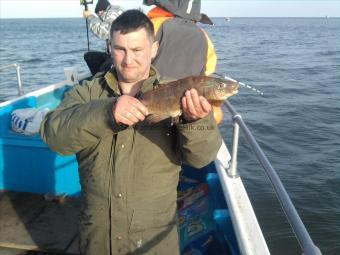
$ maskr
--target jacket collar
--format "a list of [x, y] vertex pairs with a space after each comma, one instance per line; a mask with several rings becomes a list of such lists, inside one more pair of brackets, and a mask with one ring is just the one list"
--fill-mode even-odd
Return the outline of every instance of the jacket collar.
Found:
[[147, 16], [151, 19], [163, 17], [173, 17], [175, 16], [171, 13], [160, 7], [157, 6], [153, 8], [147, 13]]
[[[143, 83], [140, 90], [143, 93], [149, 90], [151, 90], [158, 85], [160, 79], [160, 75], [155, 67], [151, 66], [149, 73], [149, 78], [146, 79]], [[113, 91], [116, 94], [121, 95], [118, 83], [117, 73], [115, 68], [112, 68], [111, 70], [106, 73], [104, 77], [108, 85]]]

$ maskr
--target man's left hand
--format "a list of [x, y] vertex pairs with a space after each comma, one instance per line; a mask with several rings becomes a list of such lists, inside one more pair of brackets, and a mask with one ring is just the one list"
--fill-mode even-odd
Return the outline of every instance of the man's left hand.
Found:
[[181, 100], [183, 112], [183, 116], [186, 121], [194, 121], [205, 117], [209, 114], [212, 109], [212, 108], [211, 104], [207, 101], [207, 99], [202, 96], [199, 96], [196, 90], [197, 89], [190, 89], [185, 92], [185, 95]]
[[84, 10], [83, 13], [83, 17], [86, 18], [88, 18], [91, 14], [92, 16], [92, 12], [89, 10]]

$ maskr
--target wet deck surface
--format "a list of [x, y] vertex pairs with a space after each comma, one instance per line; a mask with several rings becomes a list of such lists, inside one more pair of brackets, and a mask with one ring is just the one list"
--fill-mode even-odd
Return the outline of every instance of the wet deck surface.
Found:
[[[29, 254], [78, 254], [77, 246], [78, 230], [78, 218], [80, 206], [80, 199], [68, 198], [62, 201], [56, 199], [46, 200], [44, 196], [30, 193], [16, 192], [0, 191], [0, 255]], [[32, 251], [43, 251], [49, 253], [34, 252]]]

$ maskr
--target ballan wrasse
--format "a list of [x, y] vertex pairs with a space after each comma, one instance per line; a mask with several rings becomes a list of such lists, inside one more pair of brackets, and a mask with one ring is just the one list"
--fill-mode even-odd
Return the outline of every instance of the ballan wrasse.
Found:
[[158, 88], [148, 91], [138, 96], [138, 99], [147, 107], [149, 114], [146, 120], [151, 123], [155, 123], [170, 117], [174, 118], [178, 117], [182, 114], [181, 103], [181, 99], [184, 95], [186, 91], [193, 88], [196, 89], [199, 95], [205, 97], [209, 102], [215, 106], [219, 106], [229, 97], [237, 93], [239, 85], [237, 81], [227, 78], [223, 79], [214, 77], [204, 76], [191, 76], [164, 84], [161, 84]]

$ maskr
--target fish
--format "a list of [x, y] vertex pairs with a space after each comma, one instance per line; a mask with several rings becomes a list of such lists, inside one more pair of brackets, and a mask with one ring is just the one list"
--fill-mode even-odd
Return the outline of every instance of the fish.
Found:
[[146, 106], [149, 114], [146, 119], [148, 123], [156, 123], [168, 118], [176, 119], [182, 114], [181, 103], [181, 99], [184, 95], [186, 91], [193, 88], [196, 89], [199, 95], [205, 97], [209, 103], [215, 106], [221, 106], [224, 101], [229, 97], [236, 94], [238, 91], [239, 85], [237, 81], [226, 77], [220, 78], [209, 76], [191, 76], [159, 85], [158, 87], [140, 94], [138, 98], [144, 106]]

